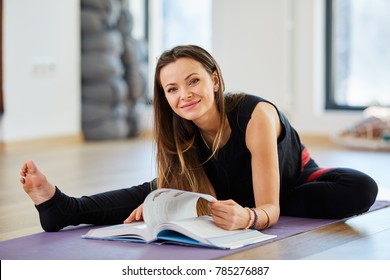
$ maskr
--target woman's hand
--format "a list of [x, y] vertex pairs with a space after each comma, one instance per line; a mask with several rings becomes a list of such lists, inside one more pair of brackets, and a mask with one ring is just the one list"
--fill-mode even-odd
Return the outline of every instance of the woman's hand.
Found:
[[125, 221], [124, 219], [124, 222], [125, 224], [130, 223], [136, 221], [143, 221], [143, 204], [142, 204], [134, 210], [133, 211]]
[[209, 203], [211, 211], [211, 215], [216, 225], [224, 229], [229, 230], [242, 229], [247, 226], [250, 219], [250, 215], [247, 210], [232, 200], [216, 200]]

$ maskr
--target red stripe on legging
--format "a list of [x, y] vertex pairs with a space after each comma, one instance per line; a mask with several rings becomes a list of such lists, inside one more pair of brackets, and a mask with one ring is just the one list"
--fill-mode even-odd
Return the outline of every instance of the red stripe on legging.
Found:
[[301, 153], [301, 170], [302, 172], [305, 166], [309, 161], [310, 159], [310, 155], [307, 149], [306, 148], [305, 146]]
[[322, 175], [331, 169], [332, 168], [321, 168], [315, 171], [308, 177], [307, 182], [311, 182], [316, 180]]

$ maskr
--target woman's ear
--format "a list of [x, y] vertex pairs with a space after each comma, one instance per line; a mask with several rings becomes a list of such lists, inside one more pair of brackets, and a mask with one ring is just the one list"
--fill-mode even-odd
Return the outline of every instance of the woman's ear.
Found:
[[219, 89], [219, 76], [217, 71], [214, 71], [212, 76], [213, 76], [214, 92], [218, 91]]

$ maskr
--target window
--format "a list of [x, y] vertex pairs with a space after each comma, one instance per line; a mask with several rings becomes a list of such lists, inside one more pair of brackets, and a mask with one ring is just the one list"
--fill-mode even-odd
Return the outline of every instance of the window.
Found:
[[390, 1], [386, 0], [326, 0], [326, 7], [326, 92], [326, 109], [363, 109], [371, 105], [379, 105], [390, 106]]
[[[188, 44], [195, 44], [211, 51], [212, 33], [212, 0], [148, 0], [148, 16], [149, 34], [148, 38], [149, 48], [149, 73], [150, 77], [154, 77], [155, 63], [162, 52], [171, 48], [177, 45]], [[153, 80], [150, 78], [149, 91], [151, 95], [153, 92]]]
[[164, 51], [170, 49], [176, 45], [189, 44], [195, 44], [203, 47], [207, 49], [211, 49], [212, 23], [212, 0], [149, 0], [149, 10], [148, 21], [150, 28], [149, 41], [150, 53], [151, 57], [156, 58]]
[[133, 18], [134, 26], [133, 24], [132, 36], [136, 39], [140, 41], [147, 42], [148, 40], [148, 0], [133, 0], [129, 1], [129, 8]]
[[196, 44], [210, 50], [211, 44], [212, 25], [211, 20], [211, 10], [212, 0], [163, 0], [163, 16], [162, 20], [163, 30], [162, 45], [164, 50], [169, 49], [180, 44]]
[[1, 117], [4, 111], [3, 91], [3, 50], [2, 52], [3, 46], [3, 38], [2, 34], [3, 28], [3, 4], [2, 0], [0, 0], [0, 117]]

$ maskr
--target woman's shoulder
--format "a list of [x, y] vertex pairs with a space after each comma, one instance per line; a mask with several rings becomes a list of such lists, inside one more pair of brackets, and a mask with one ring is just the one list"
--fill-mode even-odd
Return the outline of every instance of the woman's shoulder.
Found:
[[262, 97], [246, 93], [240, 92], [230, 92], [225, 95], [225, 101], [226, 111], [229, 112], [235, 111], [239, 114], [249, 115], [250, 116], [257, 105], [262, 102], [272, 103], [263, 98]]
[[237, 128], [241, 131], [245, 131], [248, 123], [251, 118], [256, 106], [264, 100], [263, 98], [253, 95], [245, 93], [239, 92], [241, 93], [229, 93], [225, 95], [225, 102], [226, 112], [233, 130]]

